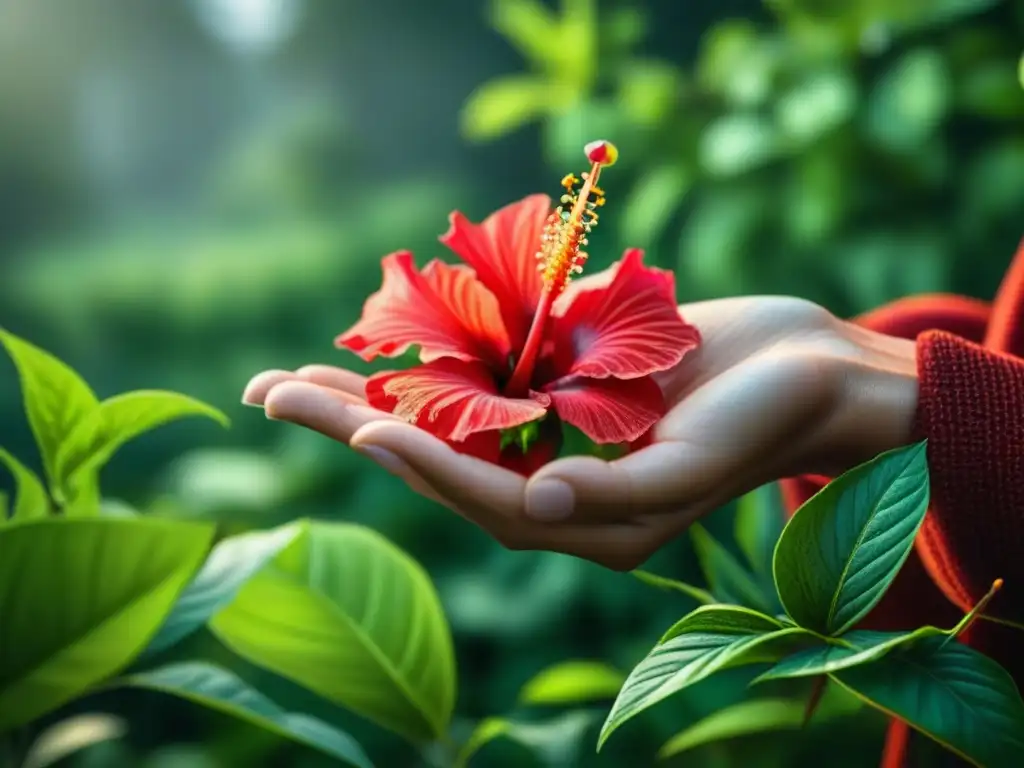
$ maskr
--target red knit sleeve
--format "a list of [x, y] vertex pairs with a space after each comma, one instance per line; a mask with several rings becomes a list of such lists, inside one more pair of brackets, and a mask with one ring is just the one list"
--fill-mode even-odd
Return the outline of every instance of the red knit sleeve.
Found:
[[[1024, 606], [1024, 360], [984, 348], [945, 332], [931, 331], [917, 338], [919, 400], [916, 433], [929, 440], [928, 453], [932, 493], [930, 512], [918, 540], [918, 550], [929, 572], [946, 595], [965, 611], [984, 594], [995, 578], [1004, 577], [1008, 589], [992, 605], [993, 613], [1006, 613], [1010, 605]], [[1024, 615], [1006, 616], [1020, 621]]]

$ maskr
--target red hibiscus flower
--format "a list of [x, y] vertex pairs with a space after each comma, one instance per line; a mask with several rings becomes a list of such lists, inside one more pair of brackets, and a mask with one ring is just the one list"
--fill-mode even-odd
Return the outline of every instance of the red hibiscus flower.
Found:
[[[366, 395], [370, 405], [402, 417], [464, 451], [526, 473], [553, 457], [557, 449], [560, 421], [576, 427], [598, 444], [637, 441], [665, 412], [662, 391], [650, 375], [671, 368], [700, 343], [698, 331], [679, 318], [672, 273], [643, 266], [641, 250], [630, 250], [607, 271], [569, 283], [587, 259], [584, 247], [605, 197], [597, 182], [601, 169], [615, 162], [617, 151], [609, 142], [593, 142], [585, 150], [591, 165], [589, 173], [562, 179], [566, 192], [553, 212], [549, 197], [537, 194], [505, 207], [476, 225], [457, 212], [451, 214], [449, 230], [440, 240], [466, 263], [453, 266], [435, 259], [419, 271], [408, 251], [383, 258], [383, 287], [366, 301], [361, 319], [335, 342], [367, 359], [397, 356], [418, 345], [422, 365], [406, 370], [377, 373], [368, 380]], [[524, 458], [527, 445], [509, 446], [509, 430], [525, 425], [538, 445]]]

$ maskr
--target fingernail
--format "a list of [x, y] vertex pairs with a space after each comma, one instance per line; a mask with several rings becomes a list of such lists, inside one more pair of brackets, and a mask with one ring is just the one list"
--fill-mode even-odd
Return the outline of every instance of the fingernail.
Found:
[[356, 451], [365, 455], [377, 463], [386, 470], [394, 474], [400, 474], [409, 471], [409, 467], [403, 460], [393, 453], [381, 447], [372, 445], [352, 446]]
[[565, 519], [572, 513], [575, 500], [572, 488], [566, 483], [560, 480], [552, 479], [543, 479], [528, 485], [526, 499], [526, 512], [529, 517], [541, 521], [552, 522]]
[[251, 383], [243, 392], [241, 400], [242, 404], [251, 407], [262, 407], [263, 403], [258, 399], [256, 389]]

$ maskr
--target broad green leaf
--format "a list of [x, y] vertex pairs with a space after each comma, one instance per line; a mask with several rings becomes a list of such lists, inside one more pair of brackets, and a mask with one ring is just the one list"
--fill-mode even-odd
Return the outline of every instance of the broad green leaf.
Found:
[[858, 622], [878, 603], [911, 551], [915, 537], [928, 509], [929, 485], [924, 442], [884, 453], [834, 480], [800, 508], [786, 526], [776, 548], [773, 567], [779, 597], [788, 615], [800, 625], [829, 635], [840, 635]]
[[806, 702], [788, 699], [757, 699], [741, 702], [716, 712], [686, 728], [671, 738], [658, 752], [658, 759], [665, 759], [706, 744], [764, 732], [800, 728], [803, 722]]
[[[14, 478], [15, 482], [15, 501], [13, 511], [13, 520], [28, 520], [46, 517], [50, 510], [50, 499], [43, 484], [36, 474], [26, 467], [11, 454], [0, 447], [0, 462], [6, 466]], [[0, 521], [5, 520], [5, 514], [0, 514]], [[5, 512], [0, 506], [0, 513]]]
[[552, 86], [538, 77], [527, 75], [512, 75], [490, 80], [473, 92], [463, 107], [461, 115], [461, 132], [467, 139], [475, 141], [487, 141], [509, 133], [542, 116], [552, 105]]
[[774, 608], [762, 589], [752, 576], [734, 556], [718, 542], [699, 524], [694, 524], [690, 530], [694, 547], [702, 569], [714, 595], [722, 602], [739, 603], [769, 614]]
[[870, 704], [886, 713], [903, 719], [915, 728], [974, 764], [986, 768], [1010, 768], [1024, 764], [1024, 703], [1010, 675], [993, 660], [962, 644], [943, 637], [929, 637], [904, 649], [889, 653], [873, 663], [854, 667], [834, 673], [831, 677]]
[[413, 559], [378, 534], [361, 526], [302, 520], [300, 536], [242, 588], [234, 600], [208, 623], [215, 634], [239, 655], [293, 681], [417, 743], [445, 735], [454, 705], [456, 674], [451, 635], [437, 595], [426, 573]]
[[641, 570], [633, 570], [632, 575], [642, 582], [649, 585], [660, 589], [673, 590], [683, 593], [697, 602], [707, 606], [718, 602], [712, 594], [702, 589], [686, 583]]
[[142, 390], [118, 395], [104, 400], [90, 416], [82, 421], [60, 447], [54, 465], [55, 476], [58, 483], [65, 483], [80, 472], [96, 471], [106, 463], [122, 445], [146, 432], [179, 419], [200, 416], [210, 418], [224, 427], [229, 426], [229, 420], [222, 412], [196, 399], [175, 392]]
[[118, 683], [172, 695], [240, 719], [283, 737], [314, 748], [357, 768], [372, 768], [371, 762], [359, 744], [347, 733], [318, 719], [306, 715], [286, 712], [275, 703], [226, 670], [203, 662], [182, 662], [123, 678]]
[[747, 493], [738, 500], [734, 526], [734, 535], [737, 543], [750, 564], [756, 575], [770, 578], [771, 574], [773, 552], [784, 525], [784, 514], [777, 485], [769, 484]]
[[18, 370], [27, 417], [38, 446], [47, 478], [53, 483], [56, 457], [60, 445], [72, 432], [99, 404], [95, 394], [76, 372], [55, 357], [7, 331], [0, 329], [0, 342], [4, 345]]
[[776, 661], [809, 641], [810, 635], [804, 630], [794, 627], [785, 628], [773, 619], [749, 610], [731, 606], [709, 606], [698, 609], [673, 626], [630, 674], [622, 688], [602, 729], [598, 745], [599, 749], [615, 729], [640, 713], [674, 694], [709, 677], [719, 671], [738, 666]]
[[635, 183], [628, 199], [622, 218], [622, 240], [645, 247], [655, 245], [693, 184], [692, 174], [684, 167], [677, 165], [666, 165], [649, 171]]
[[128, 732], [128, 724], [124, 719], [110, 714], [91, 713], [77, 715], [53, 724], [36, 737], [27, 752], [19, 768], [46, 768], [83, 749], [102, 742], [121, 738]]
[[180, 596], [172, 611], [156, 636], [146, 649], [146, 655], [156, 654], [174, 645], [199, 628], [218, 612], [229, 604], [244, 584], [302, 533], [299, 525], [287, 525], [273, 530], [247, 533], [225, 539], [216, 545], [200, 571]]
[[545, 669], [524, 685], [520, 692], [519, 699], [521, 704], [530, 705], [560, 705], [579, 704], [615, 698], [626, 678], [625, 674], [605, 663], [593, 661], [567, 661]]
[[573, 711], [543, 722], [518, 722], [502, 718], [489, 718], [481, 722], [463, 746], [454, 763], [455, 768], [467, 768], [477, 752], [496, 739], [505, 738], [517, 743], [528, 749], [548, 768], [562, 768], [577, 764], [580, 745], [585, 734], [597, 721], [597, 715], [593, 712]]
[[0, 595], [3, 630], [0, 634], [0, 731], [35, 719], [58, 707], [129, 664], [146, 645], [205, 556], [213, 534], [212, 526], [157, 519], [70, 519], [50, 518], [0, 527]]
[[822, 639], [820, 645], [802, 650], [781, 660], [770, 669], [758, 677], [755, 682], [784, 678], [812, 676], [827, 674], [858, 665], [872, 662], [892, 651], [927, 637], [948, 636], [944, 631], [933, 627], [923, 627], [912, 632], [884, 632], [868, 630], [853, 630], [838, 638]]

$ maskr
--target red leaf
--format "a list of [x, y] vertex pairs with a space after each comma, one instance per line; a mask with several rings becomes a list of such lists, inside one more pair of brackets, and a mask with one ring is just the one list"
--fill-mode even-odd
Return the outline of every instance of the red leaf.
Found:
[[382, 372], [370, 377], [366, 389], [367, 399], [373, 407], [393, 413], [445, 440], [463, 441], [471, 435], [488, 430], [498, 430], [520, 425], [539, 418], [545, 414], [551, 398], [541, 393], [531, 393], [531, 398], [515, 399], [500, 396], [489, 370], [480, 363], [460, 361], [452, 358], [443, 358], [405, 371]]
[[451, 267], [435, 261], [428, 265], [421, 274], [416, 269], [410, 252], [398, 252], [382, 259], [383, 286], [365, 301], [361, 320], [336, 339], [336, 344], [355, 352], [368, 361], [378, 356], [394, 357], [403, 353], [412, 345], [421, 345], [421, 359], [430, 360], [446, 356], [466, 361], [483, 360], [495, 365], [503, 365], [509, 353], [509, 342], [499, 315], [496, 298], [464, 268]]
[[491, 215], [480, 224], [473, 224], [460, 212], [453, 212], [450, 217], [450, 229], [439, 239], [474, 269], [479, 279], [497, 298], [513, 349], [521, 349], [540, 298], [542, 283], [537, 271], [536, 254], [540, 246], [544, 225], [552, 209], [550, 198], [544, 195], [534, 195], [506, 206]]
[[558, 380], [544, 390], [550, 395], [553, 408], [562, 420], [578, 428], [596, 443], [603, 444], [631, 442], [643, 435], [666, 412], [662, 389], [649, 377], [624, 380], [615, 378], [587, 379], [575, 378]]
[[555, 360], [562, 374], [598, 378], [615, 377], [625, 379], [639, 378], [674, 367], [687, 352], [700, 346], [699, 330], [681, 320], [676, 306], [674, 280], [671, 272], [642, 266], [642, 251], [633, 249], [626, 252], [622, 260], [608, 270], [577, 282], [559, 299], [553, 329], [556, 347]]

